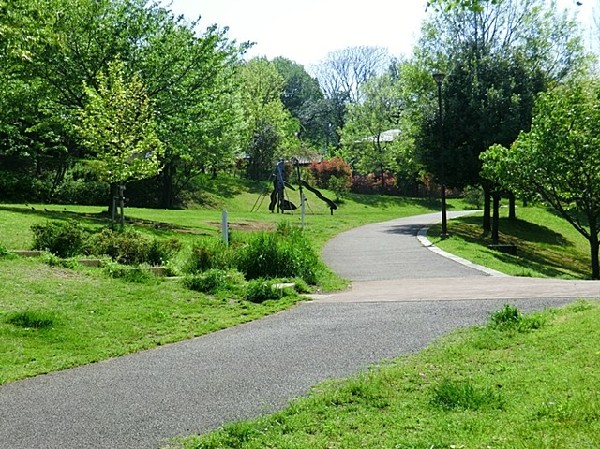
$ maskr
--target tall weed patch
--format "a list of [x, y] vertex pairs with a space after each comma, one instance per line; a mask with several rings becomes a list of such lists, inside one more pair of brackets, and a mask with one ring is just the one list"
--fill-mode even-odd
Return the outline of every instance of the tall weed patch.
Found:
[[211, 239], [207, 238], [198, 241], [194, 243], [191, 249], [191, 253], [188, 257], [183, 268], [185, 272], [191, 274], [201, 273], [213, 269], [224, 269], [231, 268], [233, 264], [232, 257], [232, 250], [228, 247], [219, 239]]
[[319, 259], [306, 237], [300, 229], [284, 225], [275, 233], [260, 233], [252, 237], [246, 246], [241, 248], [236, 259], [237, 268], [249, 279], [268, 278], [285, 278], [298, 277], [310, 284], [316, 283], [316, 271], [320, 263]]

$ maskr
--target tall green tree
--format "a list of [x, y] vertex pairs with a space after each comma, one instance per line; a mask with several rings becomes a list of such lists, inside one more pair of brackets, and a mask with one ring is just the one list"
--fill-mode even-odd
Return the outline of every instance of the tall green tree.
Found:
[[[29, 96], [33, 101], [23, 109], [35, 111], [33, 122], [28, 116], [7, 117], [6, 123], [20, 123], [10, 131], [19, 130], [19, 136], [36, 140], [41, 148], [46, 148], [46, 141], [56, 140], [62, 148], [61, 158], [50, 159], [63, 161], [56, 169], [57, 174], [64, 173], [74, 160], [88, 156], [74, 129], [79, 110], [83, 108], [86, 96], [83, 86], [97, 87], [98, 73], [106, 70], [110, 61], [118, 58], [123, 61], [126, 75], [139, 74], [156, 111], [157, 133], [167, 149], [162, 157], [161, 190], [155, 196], [160, 196], [164, 207], [171, 207], [178, 193], [201, 171], [219, 166], [222, 160], [230, 160], [241, 145], [232, 138], [241, 134], [236, 131], [241, 117], [237, 88], [233, 84], [236, 67], [247, 45], [229, 41], [226, 31], [211, 25], [203, 32], [198, 22], [188, 22], [182, 17], [176, 17], [158, 2], [147, 0], [17, 0], [8, 3], [12, 16], [28, 17], [18, 22], [20, 43], [12, 45], [27, 57], [22, 57], [16, 52], [10, 53], [14, 77], [26, 85], [25, 92], [34, 90], [42, 95]], [[0, 15], [0, 33], [5, 23]]]
[[93, 165], [103, 178], [114, 184], [124, 184], [130, 181], [142, 179], [156, 175], [160, 168], [159, 159], [163, 151], [163, 144], [157, 137], [153, 106], [147, 94], [140, 77], [135, 74], [127, 80], [123, 62], [116, 60], [109, 64], [107, 73], [100, 72], [97, 77], [97, 87], [85, 87], [86, 99], [80, 114], [80, 123], [77, 127], [86, 147], [95, 154]]
[[345, 158], [354, 168], [363, 173], [378, 173], [382, 176], [387, 170], [396, 170], [396, 159], [393, 151], [394, 143], [399, 141], [400, 133], [400, 122], [403, 109], [402, 98], [389, 73], [367, 81], [361, 88], [362, 102], [349, 105], [345, 125], [342, 131], [342, 142], [346, 150], [344, 154]]
[[284, 80], [277, 70], [274, 64], [264, 58], [254, 58], [246, 63], [240, 70], [240, 77], [242, 85], [244, 106], [246, 113], [247, 132], [246, 137], [246, 152], [249, 159], [249, 174], [252, 179], [264, 179], [272, 172], [277, 159], [292, 156], [294, 150], [298, 150], [298, 140], [296, 134], [299, 130], [298, 123], [284, 106], [281, 100], [284, 84]]
[[[533, 99], [537, 93], [545, 90], [548, 85], [561, 80], [585, 63], [576, 23], [564, 13], [559, 12], [555, 5], [538, 0], [498, 0], [493, 2], [480, 2], [481, 7], [438, 9], [425, 24], [417, 56], [420, 65], [432, 73], [441, 69], [447, 74], [443, 87], [443, 143], [440, 143], [437, 105], [430, 99], [431, 113], [424, 115], [418, 142], [420, 158], [430, 172], [449, 186], [461, 187], [470, 184], [482, 184], [486, 192], [484, 227], [486, 231], [491, 228], [489, 198], [493, 187], [482, 180], [479, 175], [481, 165], [479, 154], [494, 143], [509, 145], [516, 139], [520, 131], [529, 129]], [[430, 80], [431, 98], [437, 93], [434, 82]]]
[[521, 133], [515, 143], [508, 148], [500, 145], [495, 145], [482, 155], [484, 176], [501, 185], [527, 195], [537, 195], [552, 207], [589, 241], [591, 257], [591, 279], [600, 279], [599, 248], [600, 220], [600, 109], [598, 101], [600, 97], [600, 81], [574, 81], [540, 95], [537, 99], [533, 123], [530, 131]]
[[283, 57], [276, 57], [272, 62], [284, 81], [281, 100], [284, 105], [290, 112], [292, 116], [298, 120], [300, 127], [299, 137], [310, 145], [320, 147], [325, 143], [325, 134], [327, 130], [327, 120], [323, 94], [317, 79], [310, 76], [303, 66]]

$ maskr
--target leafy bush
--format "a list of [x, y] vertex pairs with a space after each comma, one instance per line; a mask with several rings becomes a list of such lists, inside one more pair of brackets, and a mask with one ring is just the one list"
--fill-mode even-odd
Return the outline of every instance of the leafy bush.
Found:
[[79, 223], [72, 220], [65, 222], [48, 222], [45, 224], [32, 225], [31, 229], [34, 235], [33, 249], [48, 251], [57, 256], [64, 258], [71, 257], [80, 253], [87, 235], [87, 233]]
[[280, 291], [274, 287], [273, 281], [268, 281], [262, 278], [260, 278], [249, 281], [246, 287], [245, 299], [251, 302], [257, 303], [261, 303], [267, 300], [278, 299], [281, 295]]
[[331, 178], [334, 177], [338, 178], [340, 183], [350, 188], [352, 176], [352, 168], [344, 161], [340, 157], [336, 157], [318, 163], [316, 162], [311, 163], [308, 167], [309, 172], [315, 181], [318, 188], [329, 188]]
[[0, 257], [3, 257], [8, 255], [8, 250], [1, 242], [0, 244]]
[[395, 195], [399, 193], [395, 176], [389, 173], [384, 173], [383, 180], [381, 177], [371, 173], [365, 176], [363, 175], [353, 175], [351, 190], [353, 193], [364, 194], [376, 194]]
[[481, 209], [484, 199], [484, 193], [482, 187], [472, 186], [467, 186], [463, 192], [465, 202], [472, 205], [477, 209]]
[[246, 275], [247, 279], [299, 277], [310, 284], [316, 283], [316, 270], [320, 263], [319, 259], [306, 238], [300, 228], [284, 227], [276, 233], [259, 233], [252, 237], [246, 246], [239, 250], [236, 262], [237, 268]]
[[346, 196], [350, 190], [351, 184], [351, 178], [344, 178], [336, 176], [331, 176], [329, 180], [328, 186], [329, 190], [334, 192], [336, 196], [336, 201], [340, 200]]
[[184, 266], [184, 272], [192, 274], [200, 273], [213, 268], [224, 269], [231, 267], [232, 263], [232, 251], [219, 239], [204, 239], [194, 243], [191, 250], [191, 253]]
[[50, 196], [52, 183], [47, 179], [43, 179], [32, 176], [28, 173], [22, 173], [14, 171], [2, 170], [0, 173], [0, 200], [14, 202], [42, 202], [47, 200]]
[[181, 245], [179, 241], [175, 239], [163, 240], [153, 239], [133, 230], [120, 231], [116, 231], [106, 228], [100, 232], [93, 235], [87, 240], [84, 250], [85, 254], [104, 255], [108, 255], [113, 260], [122, 264], [131, 265], [148, 264], [154, 266], [162, 265], [180, 249]]
[[185, 277], [183, 283], [186, 288], [208, 294], [213, 294], [221, 290], [233, 290], [244, 284], [245, 280], [242, 274], [235, 270], [210, 269], [202, 273]]

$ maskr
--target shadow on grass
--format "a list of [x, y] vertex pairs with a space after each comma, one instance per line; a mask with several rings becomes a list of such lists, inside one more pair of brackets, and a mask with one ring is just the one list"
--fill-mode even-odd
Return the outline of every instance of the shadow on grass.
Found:
[[[348, 198], [359, 204], [385, 209], [393, 207], [404, 206], [420, 206], [426, 208], [441, 209], [441, 201], [437, 199], [422, 198], [395, 196], [365, 195], [360, 194], [349, 194]], [[453, 205], [447, 203], [447, 209], [449, 210], [454, 209]]]
[[[61, 210], [53, 210], [29, 206], [28, 208], [0, 205], [0, 210], [27, 215], [40, 217], [49, 220], [63, 222], [70, 220], [74, 220], [78, 222], [83, 226], [97, 228], [100, 226], [111, 226], [110, 218], [107, 210], [96, 213], [69, 211], [66, 206]], [[128, 217], [126, 216], [126, 225], [144, 229], [150, 234], [157, 237], [173, 237], [179, 234], [187, 234], [210, 235], [206, 232], [193, 228], [156, 221]]]
[[72, 220], [76, 220], [82, 223], [82, 224], [95, 225], [109, 224], [109, 217], [107, 211], [102, 211], [98, 213], [90, 213], [70, 211], [65, 207], [61, 210], [51, 210], [43, 208], [37, 208], [30, 206], [27, 208], [12, 206], [7, 206], [0, 206], [0, 210], [4, 210], [9, 212], [18, 213], [25, 215], [30, 215], [42, 217], [51, 220], [63, 221]]
[[[511, 220], [504, 217], [500, 219], [500, 232], [506, 236], [529, 242], [534, 242], [560, 246], [565, 247], [573, 246], [573, 243], [564, 238], [564, 236], [542, 225], [531, 223], [521, 220]], [[478, 226], [483, 235], [482, 229], [483, 217], [479, 216], [465, 216], [454, 219], [454, 221], [468, 225]], [[480, 234], [478, 238], [483, 238]]]
[[[500, 242], [517, 245], [517, 256], [493, 251], [493, 256], [500, 261], [522, 269], [517, 275], [524, 276], [532, 276], [537, 272], [549, 277], [561, 278], [588, 277], [588, 267], [583, 263], [578, 255], [564, 249], [574, 247], [574, 244], [566, 239], [560, 234], [544, 226], [519, 220], [514, 221], [503, 217], [500, 224]], [[451, 233], [467, 242], [487, 249], [488, 245], [492, 243], [490, 236], [482, 236], [482, 217], [467, 216], [453, 220]]]

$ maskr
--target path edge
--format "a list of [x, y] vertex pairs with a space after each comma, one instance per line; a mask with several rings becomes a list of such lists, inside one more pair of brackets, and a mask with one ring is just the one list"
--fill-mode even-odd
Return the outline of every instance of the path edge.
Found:
[[468, 260], [453, 254], [447, 252], [434, 245], [427, 237], [427, 233], [430, 227], [428, 226], [420, 228], [417, 234], [417, 238], [421, 244], [429, 250], [443, 257], [447, 258], [467, 267], [478, 270], [485, 273], [490, 276], [499, 277], [510, 277], [509, 275], [493, 269], [476, 264]]

